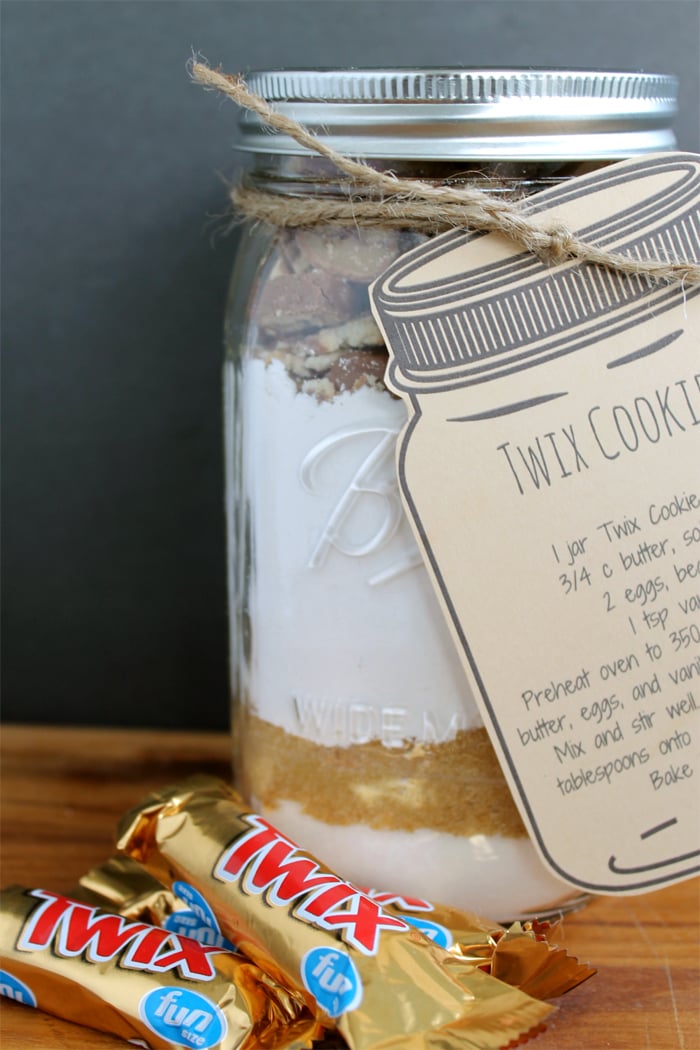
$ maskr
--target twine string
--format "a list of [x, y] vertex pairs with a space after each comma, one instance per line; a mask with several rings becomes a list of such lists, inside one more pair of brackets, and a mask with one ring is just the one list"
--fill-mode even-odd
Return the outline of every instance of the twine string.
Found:
[[[669, 282], [700, 283], [700, 264], [686, 260], [670, 259], [638, 259], [621, 253], [608, 251], [585, 242], [559, 221], [528, 216], [519, 204], [474, 186], [456, 187], [430, 184], [422, 180], [399, 177], [392, 172], [376, 170], [363, 161], [346, 156], [318, 138], [303, 125], [274, 109], [265, 99], [249, 90], [242, 77], [225, 74], [199, 61], [191, 63], [192, 80], [206, 89], [214, 90], [233, 100], [237, 105], [256, 114], [268, 128], [290, 137], [302, 147], [325, 158], [348, 178], [344, 187], [349, 191], [347, 199], [330, 199], [290, 197], [242, 186], [233, 187], [232, 198], [234, 204], [245, 216], [281, 226], [292, 227], [331, 224], [350, 226], [371, 226], [410, 227], [431, 231], [460, 227], [487, 232], [499, 232], [549, 265], [575, 260], [611, 268], [623, 273]], [[352, 195], [368, 191], [374, 196], [358, 199]]]

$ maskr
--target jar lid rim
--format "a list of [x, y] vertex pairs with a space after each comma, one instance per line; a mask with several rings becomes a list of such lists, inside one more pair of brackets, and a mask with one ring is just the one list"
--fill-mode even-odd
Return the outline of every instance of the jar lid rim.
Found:
[[[677, 110], [678, 82], [676, 76], [658, 73], [538, 69], [291, 69], [251, 71], [245, 78], [249, 90], [267, 99], [279, 113], [298, 121], [337, 151], [356, 157], [399, 159], [517, 159], [521, 160], [612, 159], [674, 148], [672, 122]], [[310, 152], [286, 134], [271, 131], [257, 114], [244, 110], [240, 116], [238, 149], [257, 153], [303, 155]]]
[[431, 103], [456, 102], [494, 102], [515, 98], [609, 98], [656, 101], [677, 99], [678, 79], [670, 74], [637, 71], [499, 67], [433, 67], [379, 68], [348, 67], [344, 68], [254, 70], [246, 75], [247, 87], [271, 101], [352, 101], [372, 103], [414, 101]]

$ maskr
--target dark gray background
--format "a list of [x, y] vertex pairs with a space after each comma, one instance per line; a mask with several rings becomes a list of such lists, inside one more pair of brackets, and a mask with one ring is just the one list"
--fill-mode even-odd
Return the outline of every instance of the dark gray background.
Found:
[[227, 200], [218, 173], [233, 175], [234, 108], [188, 83], [186, 63], [193, 48], [230, 72], [262, 67], [358, 65], [546, 65], [673, 72], [682, 78], [681, 111], [676, 125], [680, 148], [699, 152], [700, 5], [694, 0], [435, 0], [431, 2], [302, 0], [14, 2], [3, 3], [3, 634], [3, 712], [6, 720], [224, 728], [228, 721], [225, 581], [220, 402], [221, 319], [235, 238], [211, 238]]

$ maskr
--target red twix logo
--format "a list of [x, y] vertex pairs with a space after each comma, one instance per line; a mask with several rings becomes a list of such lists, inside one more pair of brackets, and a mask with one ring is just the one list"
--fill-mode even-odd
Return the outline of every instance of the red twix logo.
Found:
[[222, 855], [214, 870], [215, 877], [225, 882], [238, 882], [245, 892], [254, 895], [265, 895], [268, 902], [282, 906], [295, 902], [294, 915], [300, 919], [323, 929], [340, 930], [344, 941], [369, 956], [377, 952], [381, 930], [409, 930], [407, 924], [383, 911], [379, 904], [351, 885], [324, 870], [264, 819], [252, 814], [243, 818], [253, 829], [236, 840]]
[[25, 925], [17, 945], [20, 951], [40, 951], [51, 947], [61, 957], [84, 956], [91, 963], [101, 963], [120, 956], [119, 963], [122, 967], [158, 973], [177, 969], [182, 977], [198, 981], [210, 981], [216, 973], [209, 955], [222, 952], [220, 948], [204, 945], [194, 940], [139, 922], [129, 922], [119, 915], [102, 914], [96, 909], [59, 895], [35, 888], [29, 894], [43, 902], [33, 911]]

